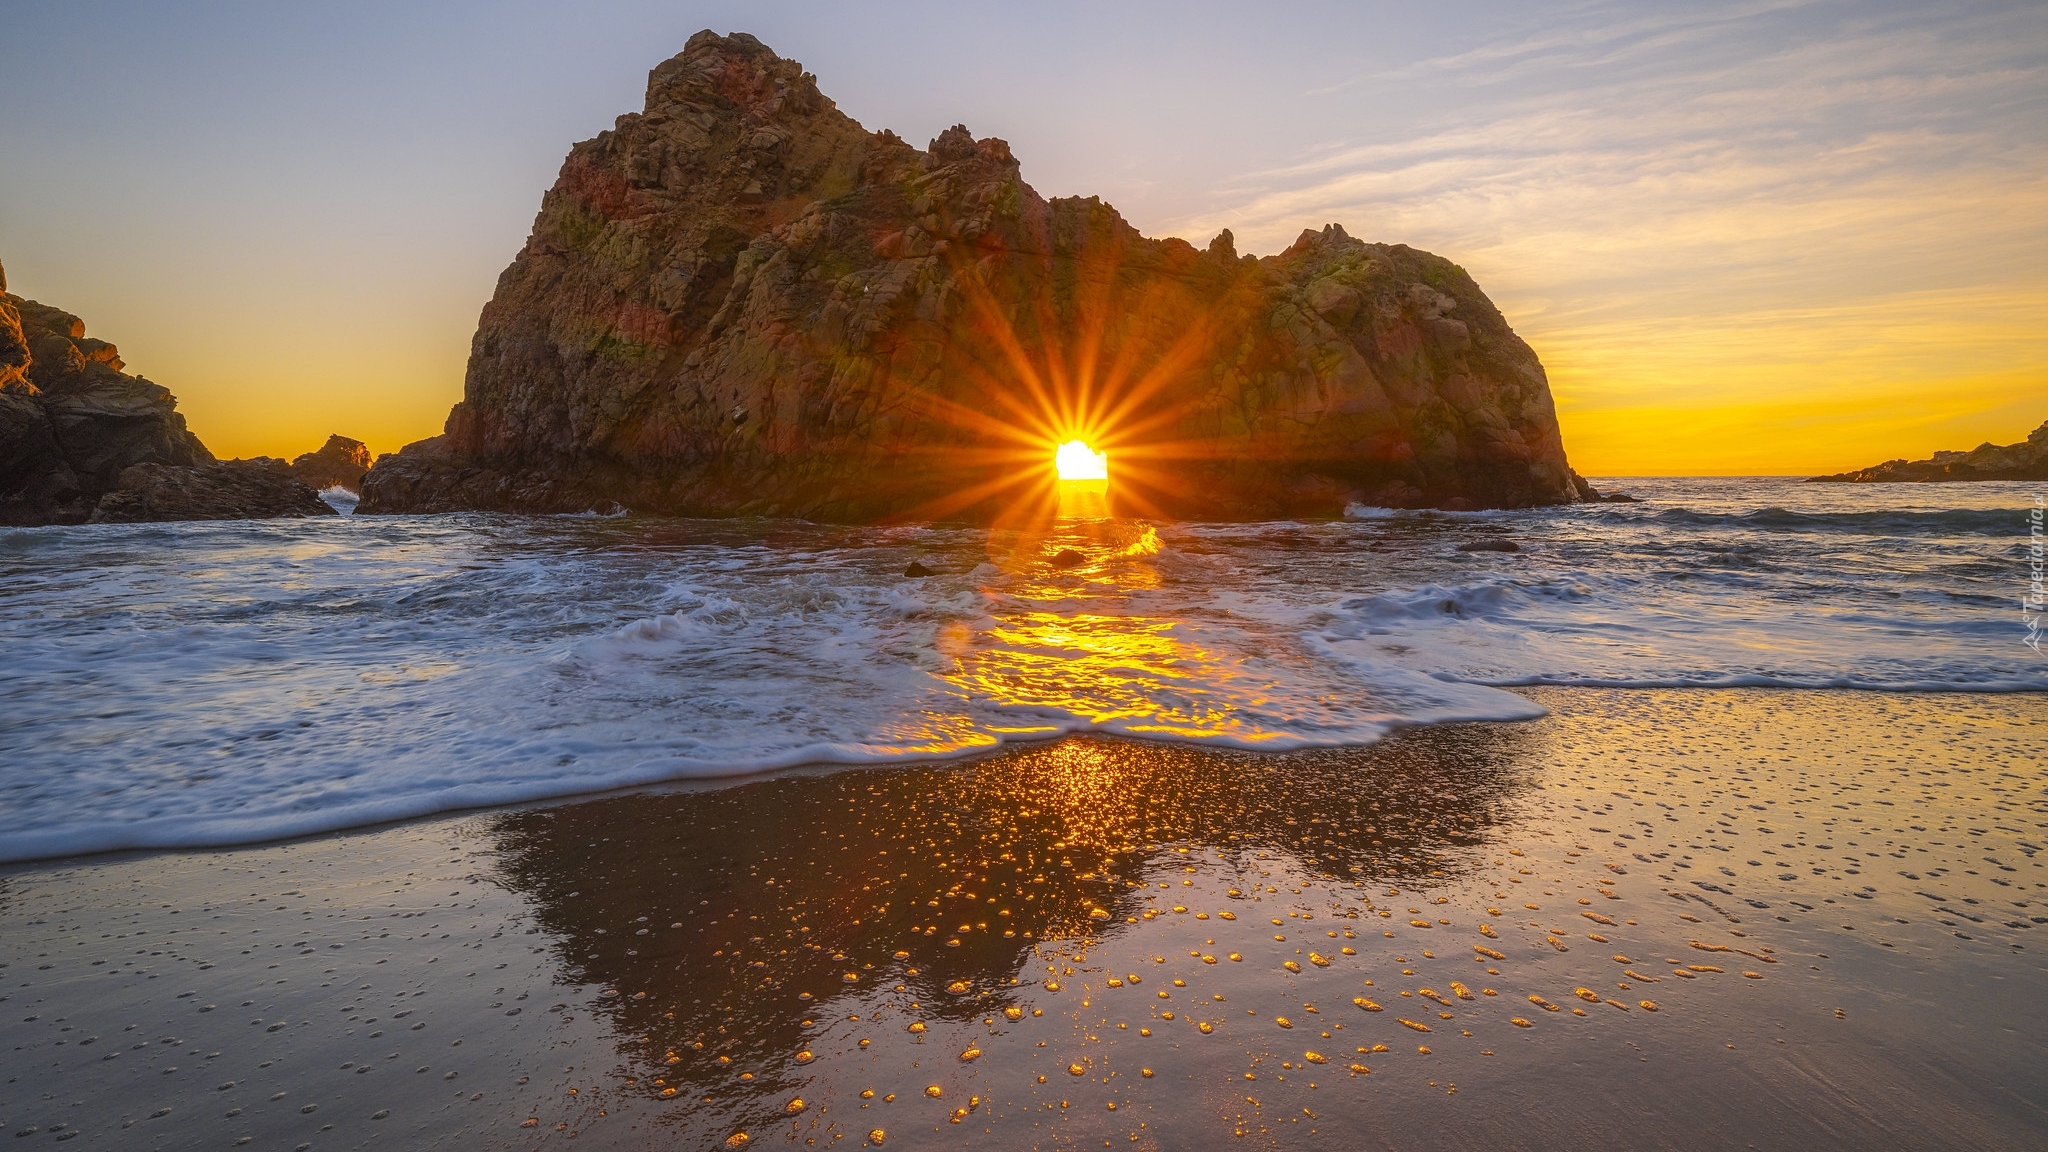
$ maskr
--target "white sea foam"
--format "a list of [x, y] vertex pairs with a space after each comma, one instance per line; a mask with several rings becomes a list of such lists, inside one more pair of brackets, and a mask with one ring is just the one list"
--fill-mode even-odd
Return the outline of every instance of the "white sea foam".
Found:
[[[1982, 485], [1950, 495], [1979, 502], [1927, 508], [1885, 506], [1892, 493], [1695, 481], [1689, 489], [1637, 484], [1652, 502], [1465, 517], [1407, 515], [1258, 525], [1075, 525], [1044, 541], [925, 528], [838, 529], [604, 518], [375, 517], [234, 524], [97, 526], [0, 532], [0, 764], [0, 861], [116, 848], [215, 845], [297, 835], [460, 808], [813, 763], [864, 764], [947, 756], [1080, 730], [1268, 749], [1371, 741], [1404, 724], [1527, 718], [1541, 710], [1504, 687], [1529, 684], [1837, 686], [1921, 690], [2048, 690], [2048, 668], [2020, 642], [2011, 604], [2022, 496]], [[1517, 554], [1458, 552], [1457, 544], [1505, 535], [1525, 545]], [[1042, 561], [1063, 545], [1090, 556], [1086, 567], [1056, 574]], [[904, 580], [911, 558], [941, 575]]]
[[1344, 517], [1349, 520], [1441, 519], [1446, 520], [1488, 520], [1517, 515], [1516, 510], [1490, 509], [1459, 510], [1395, 508], [1357, 503], [1345, 505]]
[[319, 497], [338, 513], [344, 516], [353, 515], [360, 501], [358, 493], [337, 485], [320, 490]]

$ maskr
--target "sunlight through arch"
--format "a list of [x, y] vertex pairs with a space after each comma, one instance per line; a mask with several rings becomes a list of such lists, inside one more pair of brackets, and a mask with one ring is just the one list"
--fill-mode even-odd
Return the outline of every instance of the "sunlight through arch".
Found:
[[1076, 439], [1060, 444], [1055, 452], [1055, 465], [1059, 478], [1064, 481], [1104, 481], [1108, 480], [1107, 453], [1093, 450], [1086, 442]]

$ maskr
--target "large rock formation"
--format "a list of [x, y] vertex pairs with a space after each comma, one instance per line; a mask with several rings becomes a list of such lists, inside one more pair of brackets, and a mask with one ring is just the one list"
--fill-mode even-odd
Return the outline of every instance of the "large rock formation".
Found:
[[365, 480], [360, 513], [478, 508], [546, 512], [618, 505], [670, 513], [795, 515], [818, 519], [993, 518], [1048, 491], [1053, 444], [1077, 435], [1108, 449], [1119, 510], [1228, 519], [1339, 513], [1348, 501], [1404, 506], [1515, 507], [1579, 499], [1541, 364], [1461, 267], [1407, 246], [1361, 243], [1333, 224], [1266, 258], [1240, 257], [1227, 230], [1201, 251], [1181, 239], [1148, 240], [1096, 198], [1042, 199], [1023, 179], [1006, 143], [952, 127], [921, 151], [886, 131], [869, 133], [820, 94], [813, 77], [748, 36], [702, 33], [650, 75], [645, 110], [572, 149], [523, 249], [502, 276], [474, 337], [465, 390], [442, 435], [381, 459]]
[[1940, 451], [1924, 461], [1893, 460], [1848, 473], [1811, 477], [1808, 482], [1860, 483], [1977, 481], [1982, 480], [2048, 480], [2048, 422], [2041, 424], [2025, 441], [2000, 447], [1987, 442], [1970, 451]]
[[121, 371], [124, 365], [114, 344], [86, 337], [84, 322], [68, 312], [6, 293], [4, 270], [0, 270], [0, 525], [34, 525], [94, 520], [205, 519], [334, 514], [312, 489], [283, 477], [297, 492], [276, 489], [268, 471], [255, 464], [217, 463], [177, 412], [175, 396], [161, 386]]

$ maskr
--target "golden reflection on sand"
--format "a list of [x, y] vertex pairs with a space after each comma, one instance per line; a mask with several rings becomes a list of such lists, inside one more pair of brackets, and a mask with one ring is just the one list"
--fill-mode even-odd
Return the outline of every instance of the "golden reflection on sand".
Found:
[[[1086, 1015], [1113, 989], [1140, 988], [1118, 1020], [1081, 1020], [1078, 1051], [1092, 1052], [1101, 1031], [1164, 1044], [1234, 1028], [1217, 998], [1237, 995], [1224, 981], [1279, 970], [1282, 951], [1323, 967], [1357, 941], [1358, 918], [1308, 890], [1324, 885], [1366, 900], [1380, 890], [1475, 867], [1480, 832], [1507, 811], [1519, 786], [1497, 756], [1525, 741], [1525, 730], [1506, 727], [1443, 742], [1409, 742], [1392, 754], [1355, 749], [1268, 756], [1079, 737], [1015, 750], [963, 768], [800, 777], [724, 791], [667, 798], [631, 797], [506, 815], [494, 822], [508, 883], [531, 897], [541, 927], [564, 940], [565, 979], [594, 987], [634, 1069], [629, 1093], [663, 1099], [671, 1089], [701, 1106], [696, 1119], [760, 1134], [759, 1117], [778, 1113], [808, 1079], [809, 1056], [876, 1063], [873, 1089], [912, 1096], [932, 1086], [917, 1069], [927, 1043], [945, 1048], [944, 1093], [973, 1098], [989, 1069], [1041, 1049], [1013, 1044], [1023, 1029], [1073, 1026], [1060, 1007]], [[1120, 959], [1118, 972], [1089, 975], [1083, 959], [1115, 935], [1172, 921], [1194, 949], [1169, 972], [1165, 955]], [[1241, 887], [1213, 884], [1218, 867], [1245, 869]]]
[[[1317, 1130], [1331, 1110], [1358, 1119], [1385, 1085], [1453, 1094], [1504, 1056], [1524, 1070], [1604, 1044], [1665, 1047], [1691, 1065], [1744, 1041], [1728, 1024], [1841, 995], [1813, 982], [1856, 937], [1886, 949], [1951, 862], [1928, 860], [1907, 890], [1878, 891], [1866, 851], [1892, 853], [1909, 822], [1946, 831], [1960, 817], [1938, 787], [1955, 765], [2011, 752], [2014, 734], [1980, 724], [1963, 762], [1922, 734], [1877, 728], [1914, 701], [1828, 699], [1873, 750], [1842, 766], [1825, 750], [1797, 760], [1774, 694], [1718, 692], [1627, 710], [1613, 693], [1599, 718], [1416, 731], [1378, 746], [1276, 756], [1084, 737], [1024, 747], [960, 767], [796, 778], [675, 799], [633, 797], [510, 815], [496, 822], [508, 883], [531, 898], [542, 929], [559, 940], [566, 982], [597, 988], [626, 1073], [605, 1107], [675, 1091], [694, 1105], [663, 1120], [703, 1138], [820, 1139], [885, 1112], [893, 1124], [1002, 1126], [1023, 1144], [1055, 1134], [1182, 1147]], [[1006, 623], [1027, 640], [1123, 668], [1194, 658], [1159, 621], [1098, 622], [1055, 613]], [[544, 1126], [588, 1132], [595, 1102], [539, 1110]], [[797, 1091], [822, 1103], [817, 1123], [780, 1120]], [[1884, 807], [1892, 790], [1917, 796], [1925, 818]], [[1101, 699], [1042, 687], [1062, 708]], [[1893, 766], [1915, 748], [1911, 783]], [[931, 1098], [929, 1112], [890, 1104]]]
[[948, 764], [821, 772], [631, 793], [235, 850], [55, 862], [0, 874], [11, 1050], [0, 1107], [23, 1136], [180, 1147], [365, 1145], [398, 1134], [429, 1146], [800, 1147], [1346, 1147], [2033, 1147], [2044, 1014], [2036, 936], [2048, 920], [2041, 696], [1554, 690], [1542, 721], [1413, 730], [1375, 746], [1274, 755], [1082, 736]]

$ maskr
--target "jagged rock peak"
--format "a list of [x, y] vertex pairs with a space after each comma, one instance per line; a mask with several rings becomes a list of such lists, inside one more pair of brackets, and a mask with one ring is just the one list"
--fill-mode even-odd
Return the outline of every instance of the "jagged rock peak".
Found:
[[782, 59], [751, 35], [737, 32], [723, 37], [707, 29], [692, 36], [681, 53], [653, 69], [648, 78], [645, 114], [685, 114], [704, 109], [738, 109], [759, 120], [816, 114], [834, 106], [817, 88], [816, 78], [795, 62]]
[[325, 444], [318, 450], [295, 457], [289, 465], [290, 474], [303, 483], [315, 489], [339, 487], [352, 492], [359, 491], [361, 479], [372, 464], [371, 454], [364, 442], [332, 433]]

